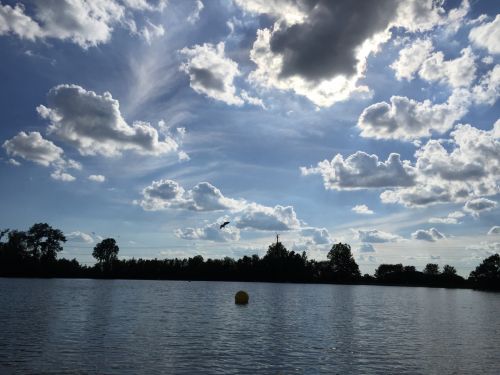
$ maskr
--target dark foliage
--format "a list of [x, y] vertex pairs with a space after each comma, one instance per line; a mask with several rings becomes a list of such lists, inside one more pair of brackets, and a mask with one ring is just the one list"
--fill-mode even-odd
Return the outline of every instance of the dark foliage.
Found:
[[428, 263], [422, 272], [417, 271], [414, 266], [404, 266], [401, 264], [382, 264], [376, 269], [375, 274], [377, 281], [387, 284], [408, 285], [436, 286], [441, 287], [466, 287], [467, 283], [465, 279], [460, 276], [456, 275], [456, 271], [454, 267], [447, 265], [444, 268], [443, 273], [439, 272], [439, 265]]
[[341, 243], [333, 245], [325, 261], [308, 260], [305, 252], [299, 253], [287, 250], [279, 240], [269, 246], [265, 256], [261, 258], [257, 255], [245, 256], [237, 260], [227, 257], [220, 259], [205, 259], [200, 255], [185, 259], [138, 259], [118, 260], [119, 247], [114, 239], [108, 238], [96, 245], [92, 254], [98, 261], [93, 267], [82, 266], [75, 260], [57, 259], [57, 255], [66, 239], [60, 230], [54, 229], [44, 222], [33, 225], [27, 232], [12, 230], [0, 230], [0, 276], [25, 277], [74, 277], [142, 279], [204, 280], [327, 283], [345, 283], [391, 285], [405, 285], [443, 287], [467, 287], [500, 290], [500, 257], [497, 253], [486, 259], [472, 272], [467, 280], [456, 274], [456, 268], [446, 264], [441, 272], [437, 264], [427, 264], [423, 272], [417, 271], [414, 266], [404, 266], [400, 264], [381, 264], [376, 270], [374, 276], [366, 274], [362, 276], [354, 259], [349, 245]]
[[108, 272], [112, 271], [114, 264], [117, 262], [118, 258], [119, 247], [117, 245], [115, 240], [111, 238], [106, 238], [99, 243], [94, 247], [92, 255], [99, 263], [102, 272], [108, 271]]
[[495, 254], [483, 260], [483, 261], [475, 270], [470, 273], [469, 279], [473, 284], [474, 288], [500, 290], [500, 254]]
[[347, 282], [359, 280], [361, 276], [359, 268], [352, 255], [350, 245], [339, 243], [333, 245], [327, 256], [329, 260], [329, 266], [331, 270], [331, 280], [338, 282]]

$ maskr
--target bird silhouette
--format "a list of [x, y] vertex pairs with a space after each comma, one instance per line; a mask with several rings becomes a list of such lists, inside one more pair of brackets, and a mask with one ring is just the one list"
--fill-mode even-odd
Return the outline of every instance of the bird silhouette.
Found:
[[227, 221], [225, 221], [224, 223], [220, 225], [220, 229], [222, 229], [231, 222]]

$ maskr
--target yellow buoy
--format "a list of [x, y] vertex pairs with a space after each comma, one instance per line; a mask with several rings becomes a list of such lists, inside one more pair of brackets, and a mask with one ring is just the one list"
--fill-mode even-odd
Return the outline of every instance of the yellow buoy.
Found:
[[235, 303], [238, 304], [248, 304], [249, 300], [249, 295], [244, 291], [238, 291], [235, 295]]

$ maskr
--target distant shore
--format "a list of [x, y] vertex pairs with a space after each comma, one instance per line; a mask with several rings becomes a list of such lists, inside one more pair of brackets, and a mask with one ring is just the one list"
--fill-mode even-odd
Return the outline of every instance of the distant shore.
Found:
[[476, 286], [472, 283], [468, 283], [466, 279], [464, 284], [456, 285], [430, 284], [396, 283], [380, 282], [375, 280], [367, 282], [365, 281], [337, 282], [319, 281], [287, 281], [244, 279], [222, 279], [212, 278], [200, 279], [164, 278], [139, 277], [85, 276], [53, 275], [6, 275], [0, 274], [0, 278], [17, 279], [72, 279], [95, 280], [121, 280], [125, 281], [132, 280], [140, 281], [144, 280], [161, 281], [174, 281], [197, 282], [237, 282], [260, 283], [307, 284], [308, 285], [336, 285], [359, 286], [378, 286], [401, 287], [419, 287], [432, 288], [463, 289], [496, 291], [500, 292], [500, 289], [490, 288], [481, 288]]
[[[201, 255], [180, 259], [133, 259], [122, 260], [118, 259], [119, 247], [113, 238], [104, 239], [94, 247], [92, 255], [98, 262], [92, 266], [81, 265], [76, 259], [57, 258], [58, 252], [62, 251], [66, 239], [62, 231], [53, 228], [46, 223], [36, 223], [28, 231], [8, 230], [0, 230], [0, 277], [86, 278], [93, 279], [182, 280], [299, 283], [429, 287], [446, 288], [462, 288], [500, 291], [500, 254], [495, 254], [488, 257], [472, 271], [467, 279], [457, 274], [455, 267], [447, 264], [441, 268], [438, 264], [428, 263], [422, 271], [418, 271], [415, 266], [399, 264], [380, 264], [373, 275], [366, 274], [362, 275], [352, 254], [350, 245], [343, 243], [333, 244], [324, 262], [308, 259], [305, 251], [301, 253], [287, 250], [278, 238], [270, 244], [266, 253], [262, 258], [258, 255], [246, 256], [236, 260], [229, 257], [221, 259], [204, 259]], [[5, 236], [7, 241], [1, 242]]]

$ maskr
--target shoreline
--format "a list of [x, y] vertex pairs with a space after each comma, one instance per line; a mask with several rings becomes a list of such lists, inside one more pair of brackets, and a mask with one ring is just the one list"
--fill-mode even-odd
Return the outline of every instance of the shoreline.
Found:
[[210, 282], [257, 283], [280, 284], [292, 284], [315, 285], [335, 285], [358, 286], [373, 286], [396, 287], [411, 287], [422, 288], [445, 289], [467, 289], [477, 291], [500, 292], [500, 290], [495, 288], [478, 288], [471, 285], [438, 285], [403, 283], [371, 282], [317, 282], [313, 281], [309, 282], [301, 281], [283, 281], [261, 280], [247, 280], [235, 279], [231, 280], [213, 279], [194, 279], [172, 278], [149, 278], [139, 277], [135, 278], [113, 277], [81, 277], [59, 276], [48, 276], [44, 277], [39, 275], [33, 276], [19, 275], [21, 276], [8, 276], [0, 275], [0, 279], [42, 279], [46, 280], [55, 279], [93, 280], [142, 281], [174, 281], [197, 282]]

